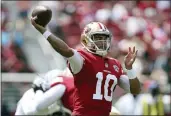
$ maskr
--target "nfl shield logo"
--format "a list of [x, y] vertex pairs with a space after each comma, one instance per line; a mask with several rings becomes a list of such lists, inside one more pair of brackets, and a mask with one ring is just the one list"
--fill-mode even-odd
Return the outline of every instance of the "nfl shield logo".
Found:
[[105, 67], [108, 68], [108, 63], [105, 63]]
[[113, 66], [114, 70], [117, 72], [119, 72], [119, 70], [118, 66], [114, 65]]

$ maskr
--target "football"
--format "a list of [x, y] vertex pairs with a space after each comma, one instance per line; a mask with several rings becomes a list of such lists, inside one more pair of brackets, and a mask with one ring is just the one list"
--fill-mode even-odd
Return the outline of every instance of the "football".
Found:
[[46, 6], [44, 6], [40, 5], [42, 6], [37, 6], [33, 9], [32, 13], [32, 17], [35, 18], [35, 22], [40, 25], [44, 27], [48, 24], [51, 19], [52, 15], [52, 12], [50, 8]]

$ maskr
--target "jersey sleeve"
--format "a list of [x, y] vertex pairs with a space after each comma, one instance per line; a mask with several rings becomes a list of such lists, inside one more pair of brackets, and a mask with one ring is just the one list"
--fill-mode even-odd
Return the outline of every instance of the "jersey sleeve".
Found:
[[75, 74], [79, 73], [81, 70], [83, 66], [84, 60], [84, 59], [80, 54], [79, 52], [73, 49], [74, 53], [74, 55], [72, 57], [68, 58], [69, 68], [70, 68], [72, 73]]
[[63, 85], [59, 84], [60, 85], [55, 86], [44, 93], [40, 96], [39, 96], [37, 100], [35, 100], [34, 104], [35, 102], [35, 107], [38, 111], [42, 110], [46, 108], [52, 104], [56, 101], [60, 99], [61, 99], [61, 98], [63, 95], [66, 89], [67, 88]]
[[125, 72], [123, 70], [122, 66], [119, 62], [118, 60], [118, 62], [120, 73], [119, 82], [119, 86], [127, 92], [130, 92], [130, 86], [129, 79]]
[[47, 109], [49, 105], [50, 106], [51, 105], [58, 100], [60, 100], [64, 93], [65, 93], [66, 87], [64, 85], [58, 84], [60, 85], [55, 86], [44, 93], [42, 91], [38, 90], [35, 94], [34, 99], [30, 100], [31, 101], [27, 100], [29, 102], [25, 102], [30, 106], [29, 110], [27, 107], [27, 110], [24, 106], [23, 109], [25, 108], [26, 109], [24, 111], [26, 115], [33, 115], [38, 113], [42, 111], [43, 110]]
[[121, 75], [119, 79], [119, 86], [127, 92], [130, 92], [130, 87], [129, 78], [125, 75]]

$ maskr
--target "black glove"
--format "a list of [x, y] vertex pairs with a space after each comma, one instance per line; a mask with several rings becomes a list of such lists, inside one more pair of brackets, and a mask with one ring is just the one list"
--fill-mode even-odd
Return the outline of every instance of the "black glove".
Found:
[[44, 92], [43, 88], [41, 87], [43, 86], [38, 86], [34, 84], [32, 84], [32, 87], [35, 93], [36, 93], [37, 90], [40, 90]]

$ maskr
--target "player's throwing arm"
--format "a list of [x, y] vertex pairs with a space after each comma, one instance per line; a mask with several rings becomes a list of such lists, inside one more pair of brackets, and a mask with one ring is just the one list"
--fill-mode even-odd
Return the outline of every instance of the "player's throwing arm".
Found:
[[[32, 13], [31, 22], [34, 27], [46, 38], [55, 50], [63, 56], [68, 58], [69, 57], [73, 56], [74, 53], [73, 52], [71, 48], [63, 41], [59, 38], [54, 36], [51, 32], [48, 31], [45, 27], [49, 22], [50, 20], [48, 19], [51, 19], [51, 15], [46, 15], [52, 12], [50, 12], [51, 10], [44, 6], [37, 6], [33, 11]], [[43, 21], [45, 20], [47, 19], [47, 21]], [[42, 23], [37, 23], [40, 22]]]

